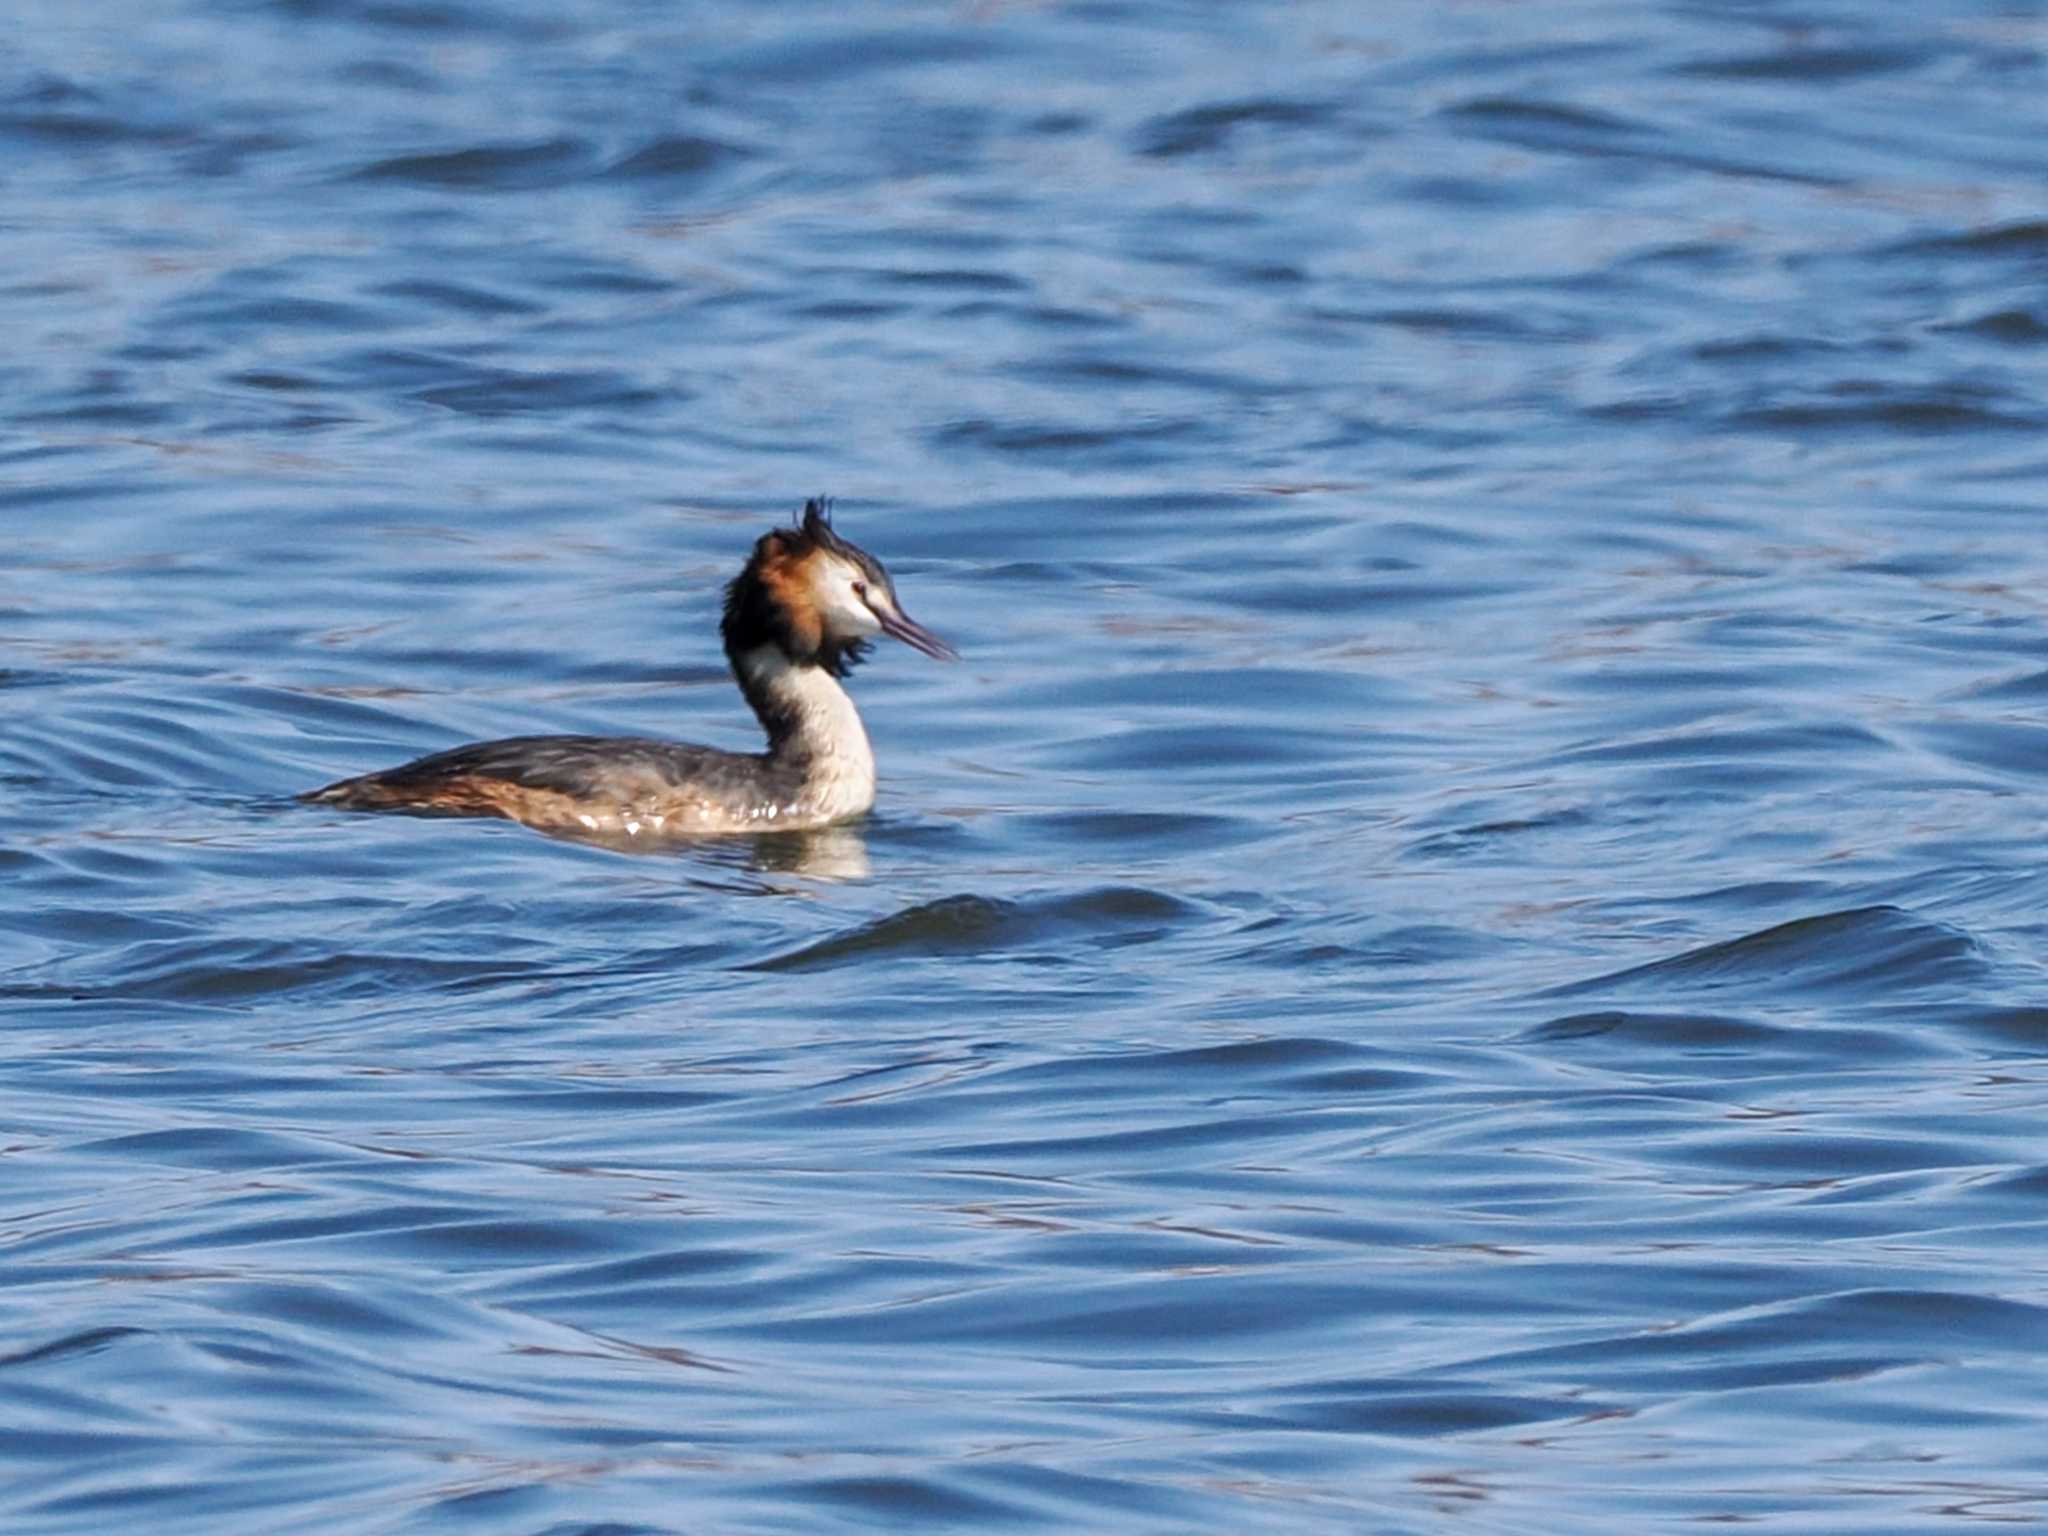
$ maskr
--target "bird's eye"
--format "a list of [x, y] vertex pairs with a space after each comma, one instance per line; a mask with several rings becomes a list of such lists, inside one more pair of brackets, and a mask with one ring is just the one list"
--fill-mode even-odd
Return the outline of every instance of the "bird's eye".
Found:
[[852, 591], [857, 598], [865, 601], [868, 590], [866, 583], [861, 581], [853, 581], [852, 586]]

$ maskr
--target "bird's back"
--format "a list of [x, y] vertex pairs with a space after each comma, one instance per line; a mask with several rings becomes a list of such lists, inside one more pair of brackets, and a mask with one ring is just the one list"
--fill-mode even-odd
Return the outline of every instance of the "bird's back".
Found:
[[792, 798], [801, 778], [762, 754], [744, 754], [658, 739], [565, 735], [517, 737], [464, 745], [376, 773], [343, 780], [308, 793], [303, 799], [351, 809], [397, 811], [421, 815], [499, 816], [536, 826], [585, 831], [683, 833], [763, 824], [760, 809]]

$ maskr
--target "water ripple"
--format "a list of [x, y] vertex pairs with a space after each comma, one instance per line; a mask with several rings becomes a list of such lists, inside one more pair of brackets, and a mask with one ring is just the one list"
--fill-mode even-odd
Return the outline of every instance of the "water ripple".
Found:
[[1594, 991], [1632, 990], [1665, 994], [1675, 991], [1728, 992], [1761, 991], [1789, 998], [1840, 996], [1875, 998], [1904, 992], [1966, 989], [1984, 980], [1988, 965], [1968, 935], [1893, 907], [1877, 906], [1816, 915], [1558, 989], [1554, 996]]
[[[767, 971], [803, 970], [884, 958], [1024, 950], [1053, 943], [1116, 947], [1153, 941], [1193, 919], [1200, 909], [1165, 893], [1138, 888], [1109, 888], [1081, 894], [1020, 903], [964, 894], [922, 903], [861, 925], [853, 931], [751, 964], [747, 969]], [[1057, 958], [1048, 952], [1041, 957], [1049, 963]]]
[[[166, 1536], [452, 1527], [561, 1533], [893, 1529], [1622, 1532], [1736, 1523], [1885, 1534], [2039, 1515], [2044, 1057], [2039, 791], [2048, 637], [2039, 518], [2044, 336], [2039, 20], [1986, 0], [1786, 18], [1720, 8], [1358, 7], [925, 6], [811, 8], [448, 0], [175, 0], [108, 27], [26, 0], [0, 63], [10, 434], [0, 445], [0, 877], [1, 1529], [62, 1536], [143, 1520]], [[819, 487], [965, 665], [884, 649], [852, 680], [881, 768], [877, 814], [825, 834], [623, 850], [492, 823], [332, 815], [290, 798], [313, 783], [468, 739], [563, 730], [758, 744], [717, 649], [721, 586], [753, 538]]]

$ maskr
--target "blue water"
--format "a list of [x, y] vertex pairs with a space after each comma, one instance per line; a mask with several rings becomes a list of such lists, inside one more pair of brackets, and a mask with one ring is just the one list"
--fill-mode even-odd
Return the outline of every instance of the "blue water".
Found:
[[[2048, 538], [2048, 19], [2033, 5], [871, 3], [862, 7], [520, 0], [19, 1], [0, 60], [0, 528], [0, 1531], [174, 1535], [943, 1531], [1636, 1533], [1732, 1522], [1771, 1532], [1879, 1533], [2048, 1524]], [[293, 803], [294, 791], [469, 739], [549, 730], [750, 743], [714, 640], [719, 588], [758, 533], [822, 491], [963, 666], [887, 649], [855, 680], [883, 768], [878, 813], [854, 828], [631, 855], [495, 824], [354, 817]]]

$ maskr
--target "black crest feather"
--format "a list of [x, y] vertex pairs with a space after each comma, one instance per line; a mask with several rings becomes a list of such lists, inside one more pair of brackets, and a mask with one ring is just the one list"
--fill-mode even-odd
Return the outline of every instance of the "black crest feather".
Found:
[[831, 498], [809, 497], [791, 528], [774, 530], [760, 537], [746, 568], [727, 586], [721, 628], [728, 655], [735, 656], [750, 646], [770, 640], [794, 658], [812, 661], [836, 678], [844, 679], [872, 650], [864, 640], [827, 641], [808, 654], [799, 643], [786, 614], [758, 578], [758, 566], [780, 552], [798, 555], [817, 548], [857, 565], [868, 580], [893, 594], [893, 585], [881, 564], [865, 551], [840, 537], [831, 526]]

